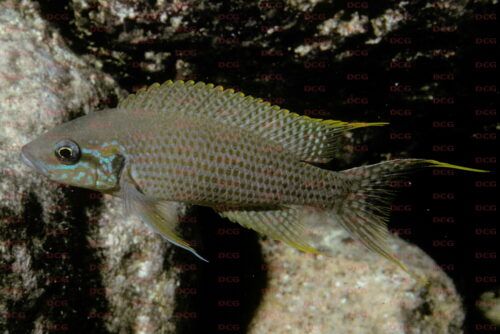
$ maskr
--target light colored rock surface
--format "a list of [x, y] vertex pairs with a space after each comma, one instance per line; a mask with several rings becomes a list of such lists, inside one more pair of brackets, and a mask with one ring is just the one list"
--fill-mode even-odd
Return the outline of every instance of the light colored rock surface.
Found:
[[329, 250], [333, 256], [306, 254], [281, 244], [271, 241], [265, 241], [263, 249], [268, 271], [268, 285], [263, 296], [263, 300], [250, 326], [249, 334], [276, 333], [290, 333], [403, 334], [431, 333], [436, 334], [449, 334], [462, 333], [461, 326], [465, 316], [460, 299], [451, 280], [437, 267], [434, 261], [418, 248], [410, 245], [398, 238], [392, 238], [390, 244], [392, 252], [412, 270], [431, 281], [429, 286], [421, 285], [396, 266], [380, 256], [369, 251], [362, 245], [352, 240], [345, 231], [339, 228], [332, 233], [319, 235], [322, 244], [329, 245]]
[[[476, 303], [476, 307], [478, 307], [483, 313], [485, 318], [489, 320], [493, 324], [500, 327], [500, 301], [499, 290], [494, 291], [488, 291], [483, 293], [480, 298]], [[488, 327], [492, 328], [493, 326]]]
[[87, 328], [88, 332], [120, 332], [165, 333], [173, 331], [172, 317], [174, 297], [178, 270], [165, 271], [163, 267], [164, 252], [169, 246], [145, 227], [137, 218], [123, 217], [120, 200], [105, 197], [101, 202], [97, 194], [81, 190], [76, 192], [47, 180], [21, 163], [18, 157], [21, 146], [45, 131], [71, 117], [92, 111], [104, 98], [117, 93], [116, 84], [110, 76], [92, 68], [69, 50], [58, 32], [48, 26], [38, 13], [36, 5], [25, 2], [10, 6], [0, 5], [0, 165], [0, 243], [2, 270], [0, 282], [0, 332], [6, 333], [10, 331], [46, 333], [52, 330], [63, 330], [73, 332]]

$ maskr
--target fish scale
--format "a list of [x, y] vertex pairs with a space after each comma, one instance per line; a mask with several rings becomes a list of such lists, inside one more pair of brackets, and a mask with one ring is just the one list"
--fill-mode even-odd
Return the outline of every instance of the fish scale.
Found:
[[396, 196], [390, 182], [401, 180], [409, 171], [424, 167], [452, 168], [475, 172], [486, 171], [423, 159], [399, 159], [337, 172], [329, 171], [310, 164], [329, 161], [333, 158], [340, 133], [362, 127], [387, 125], [387, 123], [352, 123], [335, 120], [322, 120], [300, 115], [232, 90], [200, 82], [168, 81], [162, 85], [156, 84], [121, 101], [116, 108], [99, 111], [62, 124], [24, 146], [20, 157], [28, 165], [54, 181], [104, 192], [122, 198], [127, 210], [136, 214], [155, 231], [167, 240], [189, 251], [204, 260], [177, 232], [179, 203], [210, 206], [226, 218], [304, 251], [319, 253], [309, 236], [306, 216], [311, 210], [326, 213], [370, 249], [387, 258], [419, 281], [425, 281], [410, 271], [390, 253], [386, 244], [388, 233], [386, 224], [391, 201]]
[[[309, 205], [313, 204], [322, 206], [331, 203], [337, 195], [333, 186], [328, 189], [314, 186], [324, 184], [332, 184], [332, 172], [319, 169], [305, 163], [296, 164], [297, 158], [290, 152], [273, 142], [261, 143], [257, 137], [239, 128], [235, 137], [235, 128], [228, 125], [222, 126], [218, 123], [191, 115], [183, 115], [181, 120], [178, 114], [164, 113], [163, 120], [153, 120], [162, 124], [161, 140], [138, 140], [141, 136], [129, 135], [128, 140], [116, 138], [123, 143], [125, 151], [131, 162], [132, 176], [144, 193], [150, 196], [167, 200], [178, 200], [180, 196], [185, 197], [189, 194], [193, 203], [202, 203], [209, 206], [231, 205], [240, 206]], [[186, 132], [174, 125], [182, 120], [192, 122], [195, 127]], [[303, 189], [300, 195], [292, 189]], [[145, 123], [149, 120], [136, 120], [135, 122]], [[173, 161], [182, 161], [182, 164], [174, 164]], [[163, 170], [157, 167], [162, 164]]]

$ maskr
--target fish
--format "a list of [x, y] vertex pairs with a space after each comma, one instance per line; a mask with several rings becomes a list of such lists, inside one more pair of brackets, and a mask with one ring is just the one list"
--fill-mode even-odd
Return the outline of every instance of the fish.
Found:
[[210, 207], [227, 219], [305, 252], [322, 253], [310, 240], [304, 218], [305, 212], [315, 210], [328, 214], [349, 232], [352, 237], [394, 263], [417, 280], [426, 282], [394, 257], [387, 247], [389, 210], [391, 201], [396, 195], [391, 183], [404, 177], [411, 171], [426, 167], [450, 168], [473, 172], [488, 171], [424, 159], [396, 159], [339, 171], [329, 170], [321, 166], [333, 159], [343, 132], [366, 127], [385, 126], [387, 122], [348, 122], [307, 117], [234, 90], [202, 82], [169, 80], [161, 85], [157, 83], [125, 98], [114, 108], [94, 112], [59, 125], [22, 147], [19, 157], [25, 164], [53, 181], [72, 186], [90, 189], [122, 198], [127, 212], [136, 214], [152, 229], [168, 241], [191, 252], [201, 260], [206, 261], [178, 231], [180, 204]]

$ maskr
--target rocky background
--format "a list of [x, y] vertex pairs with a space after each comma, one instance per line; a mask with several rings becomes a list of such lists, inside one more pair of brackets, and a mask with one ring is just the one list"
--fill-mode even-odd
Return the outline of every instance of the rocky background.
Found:
[[135, 217], [123, 217], [121, 201], [93, 192], [54, 184], [33, 173], [17, 159], [20, 147], [56, 124], [117, 103], [118, 99], [149, 84], [170, 79], [199, 80], [225, 85], [309, 116], [354, 121], [390, 121], [390, 126], [357, 130], [345, 137], [335, 160], [325, 168], [338, 170], [396, 157], [429, 158], [494, 171], [496, 164], [496, 80], [494, 1], [258, 1], [5, 1], [0, 4], [0, 311], [0, 333], [202, 333], [491, 333], [499, 324], [495, 216], [495, 175], [424, 171], [416, 175], [392, 208], [391, 231], [417, 246], [396, 237], [390, 242], [393, 252], [411, 268], [431, 280], [431, 286], [423, 287], [382, 258], [367, 251], [339, 229], [320, 235], [336, 256], [330, 257], [307, 255], [223, 220], [207, 208], [193, 207], [183, 219], [185, 232], [200, 241], [202, 253], [211, 263], [202, 263], [188, 253], [166, 244]]

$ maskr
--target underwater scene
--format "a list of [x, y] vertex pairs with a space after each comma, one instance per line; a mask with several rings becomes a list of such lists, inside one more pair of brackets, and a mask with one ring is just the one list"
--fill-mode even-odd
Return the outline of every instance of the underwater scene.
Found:
[[0, 4], [0, 333], [190, 333], [437, 334], [500, 333], [496, 178], [497, 90], [496, 1], [331, 1], [313, 0], [225, 1], [132, 1], [124, 0], [24, 1], [8, 0]]

